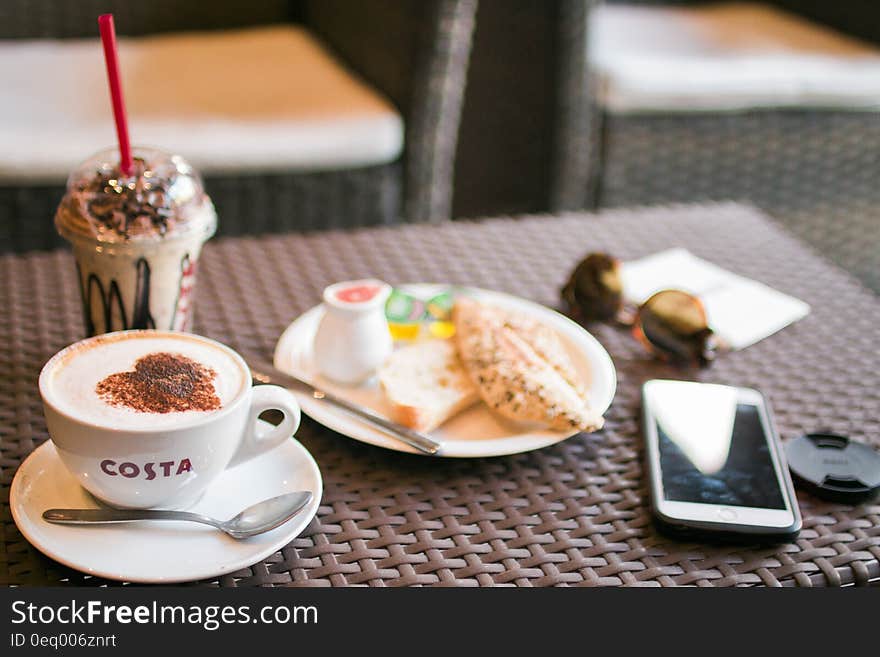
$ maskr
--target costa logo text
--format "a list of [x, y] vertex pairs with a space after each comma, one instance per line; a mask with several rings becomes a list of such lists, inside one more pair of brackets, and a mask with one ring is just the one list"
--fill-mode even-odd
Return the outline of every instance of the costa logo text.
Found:
[[183, 474], [192, 471], [192, 466], [188, 457], [179, 461], [151, 462], [141, 465], [130, 462], [119, 463], [110, 459], [106, 459], [101, 462], [100, 467], [105, 474], [111, 476], [122, 476], [128, 478], [136, 478], [141, 477], [147, 480], [152, 480], [158, 477], [169, 477]]

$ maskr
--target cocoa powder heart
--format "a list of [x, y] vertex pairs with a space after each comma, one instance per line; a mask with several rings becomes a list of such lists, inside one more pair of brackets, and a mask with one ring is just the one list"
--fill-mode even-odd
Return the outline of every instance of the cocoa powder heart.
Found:
[[135, 362], [134, 370], [110, 374], [96, 385], [96, 393], [108, 403], [117, 406], [125, 406], [140, 412], [159, 413], [190, 411], [206, 411], [218, 409], [221, 404], [213, 384], [216, 371], [182, 355], [163, 352], [146, 354]]

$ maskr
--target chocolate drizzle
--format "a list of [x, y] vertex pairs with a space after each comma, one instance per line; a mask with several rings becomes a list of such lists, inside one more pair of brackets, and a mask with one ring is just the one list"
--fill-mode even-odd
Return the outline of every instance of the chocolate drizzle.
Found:
[[[116, 280], [111, 279], [106, 289], [98, 275], [90, 273], [84, 280], [81, 265], [77, 263], [84, 314], [86, 334], [90, 336], [110, 331], [128, 329], [156, 329], [155, 320], [150, 311], [150, 284], [151, 270], [146, 258], [139, 258], [135, 264], [137, 272], [135, 294], [131, 317], [128, 317], [120, 288]], [[95, 324], [103, 319], [103, 326], [99, 327]], [[178, 306], [175, 302], [175, 313]]]
[[145, 258], [140, 258], [136, 263], [137, 271], [136, 288], [130, 328], [145, 329], [150, 329], [155, 328], [155, 322], [150, 312], [150, 282], [151, 272], [150, 267]]
[[146, 355], [138, 359], [133, 370], [109, 375], [97, 384], [96, 392], [106, 402], [115, 406], [125, 406], [140, 412], [159, 413], [217, 410], [221, 404], [213, 384], [216, 371], [182, 355], [164, 352], [158, 352]]

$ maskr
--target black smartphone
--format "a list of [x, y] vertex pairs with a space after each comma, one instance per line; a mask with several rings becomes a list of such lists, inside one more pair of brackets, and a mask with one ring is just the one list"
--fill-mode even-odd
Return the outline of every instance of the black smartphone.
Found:
[[643, 425], [654, 515], [660, 529], [677, 534], [736, 539], [786, 540], [795, 537], [801, 528], [801, 518], [784, 454], [765, 398], [758, 390], [713, 384], [658, 379], [646, 382], [642, 387]]

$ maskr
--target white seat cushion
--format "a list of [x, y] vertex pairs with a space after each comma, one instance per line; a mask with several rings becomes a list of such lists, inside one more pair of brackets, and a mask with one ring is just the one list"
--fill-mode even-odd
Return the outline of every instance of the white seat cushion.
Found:
[[[119, 53], [132, 142], [178, 152], [205, 173], [261, 171], [322, 171], [378, 164], [396, 160], [403, 147], [403, 123], [393, 106], [341, 66], [307, 31], [294, 27], [272, 27], [229, 32], [193, 33], [120, 40]], [[0, 42], [0, 89], [4, 90], [0, 111], [0, 181], [62, 182], [71, 169], [90, 154], [115, 143], [115, 132], [101, 44], [98, 40]]]
[[868, 109], [880, 108], [880, 49], [773, 8], [759, 4], [725, 3], [691, 8], [647, 7], [620, 5], [598, 7], [590, 24], [591, 60], [600, 80], [602, 104], [613, 112], [734, 110], [762, 107], [824, 107]]

